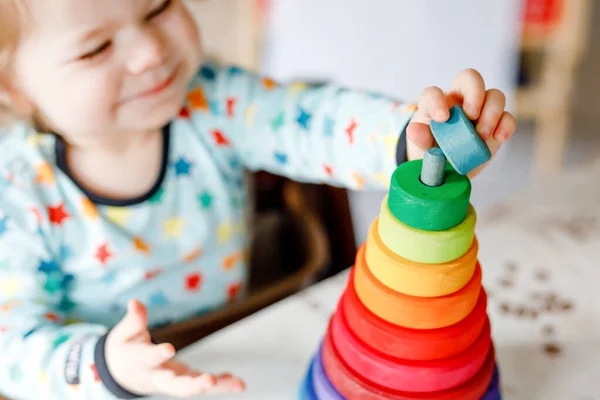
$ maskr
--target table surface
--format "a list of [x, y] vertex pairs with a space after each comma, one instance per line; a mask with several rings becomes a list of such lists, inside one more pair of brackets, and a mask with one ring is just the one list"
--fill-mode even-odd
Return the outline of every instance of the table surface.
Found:
[[[492, 324], [492, 332], [502, 376], [503, 397], [508, 400], [600, 400], [600, 302], [597, 289], [600, 275], [600, 186], [595, 178], [600, 172], [600, 163], [594, 169], [574, 171], [550, 182], [538, 185], [478, 217], [477, 234], [480, 244], [479, 259], [483, 269], [483, 283], [489, 295], [488, 313]], [[178, 358], [209, 372], [229, 371], [246, 379], [248, 390], [245, 394], [214, 397], [244, 400], [293, 399], [311, 358], [316, 351], [347, 281], [346, 271], [263, 310], [185, 349]]]

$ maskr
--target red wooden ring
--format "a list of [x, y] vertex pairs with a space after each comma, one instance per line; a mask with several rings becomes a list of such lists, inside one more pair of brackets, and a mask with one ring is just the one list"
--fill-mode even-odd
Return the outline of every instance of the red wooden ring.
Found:
[[474, 343], [483, 329], [487, 319], [487, 296], [485, 291], [482, 287], [475, 309], [464, 319], [453, 325], [441, 328], [425, 330], [407, 328], [392, 324], [380, 318], [369, 310], [359, 299], [354, 286], [354, 270], [351, 270], [347, 286], [340, 303], [345, 318], [351, 331], [355, 333], [357, 337], [377, 350], [392, 357], [410, 360], [430, 360], [448, 358], [461, 353]]
[[386, 354], [378, 352], [358, 338], [351, 332], [339, 306], [332, 319], [330, 328], [334, 345], [338, 350], [344, 362], [354, 371], [366, 380], [390, 389], [412, 392], [434, 392], [446, 390], [460, 385], [471, 379], [481, 368], [485, 362], [491, 346], [491, 334], [489, 321], [473, 345], [464, 352], [454, 357], [439, 360], [419, 361], [393, 358]]
[[353, 372], [341, 358], [338, 351], [335, 347], [331, 335], [330, 328], [324, 339], [322, 356], [326, 373], [332, 383], [341, 394], [348, 399], [359, 400], [459, 400], [480, 400], [486, 392], [491, 380], [495, 365], [495, 353], [492, 345], [483, 368], [469, 381], [457, 387], [445, 391], [426, 393], [414, 393], [392, 390], [370, 382]]

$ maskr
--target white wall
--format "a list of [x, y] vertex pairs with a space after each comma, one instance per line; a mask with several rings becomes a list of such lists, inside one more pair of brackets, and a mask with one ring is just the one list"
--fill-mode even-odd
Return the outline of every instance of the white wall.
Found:
[[[409, 101], [416, 100], [422, 89], [432, 84], [447, 89], [453, 76], [464, 68], [473, 67], [481, 72], [489, 87], [496, 87], [507, 93], [511, 108], [515, 73], [521, 0], [289, 0], [272, 0], [266, 36], [263, 72], [283, 80], [299, 78], [330, 79], [349, 86], [375, 90]], [[365, 240], [369, 225], [378, 212], [384, 193], [350, 193], [357, 241]]]

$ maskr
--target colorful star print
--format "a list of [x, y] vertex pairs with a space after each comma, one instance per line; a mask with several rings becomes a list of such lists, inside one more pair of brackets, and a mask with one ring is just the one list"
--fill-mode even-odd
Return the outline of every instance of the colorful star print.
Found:
[[182, 232], [184, 224], [184, 220], [179, 217], [173, 217], [168, 219], [163, 222], [163, 231], [165, 238], [179, 238]]
[[81, 199], [81, 204], [82, 210], [84, 215], [91, 220], [95, 220], [98, 216], [98, 212], [96, 207], [90, 199], [86, 197], [85, 197]]
[[348, 138], [348, 140], [351, 145], [354, 144], [354, 135], [356, 130], [358, 126], [358, 123], [353, 119], [352, 119], [349, 125], [346, 129], [345, 131]]
[[232, 97], [227, 99], [227, 116], [230, 118], [234, 118], [235, 116], [235, 107], [237, 103], [237, 98]]
[[285, 115], [284, 111], [280, 111], [277, 115], [271, 122], [271, 127], [273, 131], [277, 133], [284, 125], [285, 123]]
[[163, 306], [169, 304], [169, 301], [165, 295], [162, 291], [158, 291], [150, 295], [148, 306], [151, 307], [156, 307]]
[[70, 218], [70, 214], [66, 211], [64, 202], [58, 205], [53, 207], [48, 207], [48, 216], [51, 223], [59, 226], [63, 225], [64, 221]]
[[213, 197], [210, 192], [206, 191], [205, 191], [200, 194], [198, 198], [202, 208], [207, 209], [211, 208], [211, 206], [213, 202]]
[[229, 140], [227, 138], [223, 133], [222, 131], [218, 130], [213, 130], [211, 133], [214, 140], [217, 145], [221, 147], [226, 146], [230, 146], [231, 144]]
[[116, 225], [124, 227], [127, 223], [127, 222], [131, 215], [131, 211], [125, 207], [106, 207], [106, 218]]
[[195, 273], [187, 276], [186, 277], [185, 281], [185, 286], [187, 291], [196, 291], [200, 290], [201, 285], [203, 281], [203, 277], [201, 273]]
[[325, 172], [328, 176], [333, 176], [333, 167], [331, 165], [325, 164], [324, 163], [323, 168]]
[[256, 105], [252, 105], [248, 107], [246, 114], [246, 125], [250, 127], [253, 126], [255, 115], [257, 114], [258, 108]]
[[266, 79], [263, 79], [263, 84], [264, 88], [268, 91], [270, 91], [277, 87], [277, 86], [276, 82], [272, 79], [268, 78], [264, 78]]
[[72, 255], [72, 251], [70, 247], [64, 244], [60, 246], [59, 253], [59, 259], [63, 262], [67, 261]]
[[399, 133], [392, 133], [390, 134], [382, 137], [381, 140], [384, 144], [387, 150], [387, 155], [391, 157], [395, 155], [399, 137]]
[[38, 267], [38, 271], [43, 273], [48, 274], [55, 272], [59, 272], [60, 271], [60, 267], [57, 263], [53, 261], [49, 261], [41, 260], [39, 265]]
[[46, 162], [41, 164], [36, 167], [36, 183], [51, 184], [55, 182], [55, 180], [51, 165]]
[[286, 153], [278, 151], [277, 150], [274, 154], [275, 161], [280, 165], [286, 165], [288, 162], [288, 156]]
[[114, 256], [112, 252], [110, 250], [107, 241], [99, 246], [96, 252], [95, 257], [101, 264], [106, 265], [110, 259]]
[[311, 116], [306, 110], [301, 107], [299, 107], [299, 115], [297, 119], [298, 124], [305, 130], [309, 130], [310, 128]]
[[224, 243], [229, 241], [232, 235], [232, 227], [231, 223], [226, 222], [218, 226], [217, 231], [218, 239], [219, 243]]
[[234, 268], [238, 262], [242, 260], [242, 255], [240, 252], [236, 252], [224, 258], [223, 263], [223, 269], [226, 270], [230, 270]]
[[240, 282], [229, 285], [228, 290], [228, 301], [231, 302], [235, 300], [239, 294], [242, 288], [242, 284]]
[[200, 70], [200, 75], [208, 81], [214, 81], [216, 76], [216, 72], [211, 68], [207, 66], [202, 66]]
[[203, 90], [198, 87], [188, 94], [187, 98], [191, 108], [204, 111], [208, 111], [208, 103], [205, 96]]
[[176, 174], [178, 176], [189, 176], [192, 168], [193, 164], [182, 157], [181, 156], [175, 164], [175, 168]]
[[99, 375], [95, 364], [91, 364], [89, 367], [90, 370], [92, 374], [94, 382], [98, 383], [99, 381], [100, 383], [101, 379]]
[[185, 107], [183, 107], [180, 109], [179, 116], [180, 118], [185, 119], [189, 119], [191, 116], [189, 109]]
[[59, 346], [67, 342], [71, 337], [71, 335], [67, 334], [60, 334], [53, 340], [52, 345], [54, 349], [58, 348]]
[[198, 247], [192, 251], [186, 255], [185, 254], [184, 261], [184, 262], [189, 263], [191, 263], [198, 259], [202, 254], [202, 248], [200, 247]]
[[334, 136], [335, 122], [334, 120], [328, 117], [325, 117], [323, 124], [323, 135], [327, 137], [332, 137]]
[[7, 217], [2, 217], [4, 218], [0, 218], [0, 238], [6, 233], [7, 229], [8, 219]]
[[149, 255], [150, 253], [150, 246], [142, 239], [138, 237], [134, 237], [133, 241], [134, 245], [134, 249], [138, 252], [145, 253], [143, 254]]
[[154, 194], [148, 201], [149, 203], [153, 204], [157, 204], [161, 202], [164, 194], [164, 190], [162, 187], [158, 189]]
[[146, 272], [144, 275], [145, 280], [150, 280], [161, 274], [163, 272], [162, 268], [157, 268]]

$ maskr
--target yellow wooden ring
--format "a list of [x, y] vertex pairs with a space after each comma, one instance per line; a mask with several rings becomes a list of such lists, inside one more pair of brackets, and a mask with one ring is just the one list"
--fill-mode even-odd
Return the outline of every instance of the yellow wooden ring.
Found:
[[377, 217], [371, 225], [366, 245], [366, 262], [370, 271], [380, 282], [394, 291], [408, 295], [420, 297], [436, 297], [448, 295], [458, 291], [466, 285], [474, 274], [477, 262], [478, 248], [478, 241], [474, 235], [470, 249], [462, 257], [442, 264], [430, 264], [418, 263], [401, 257], [390, 250], [383, 242], [379, 234], [378, 226], [382, 221]]
[[379, 234], [384, 244], [393, 252], [406, 259], [420, 263], [439, 264], [454, 260], [464, 255], [471, 246], [475, 232], [476, 214], [474, 208], [470, 205], [465, 219], [461, 223], [450, 229], [443, 231], [430, 231], [416, 229], [405, 224], [392, 215], [386, 197], [381, 204], [380, 211]]

